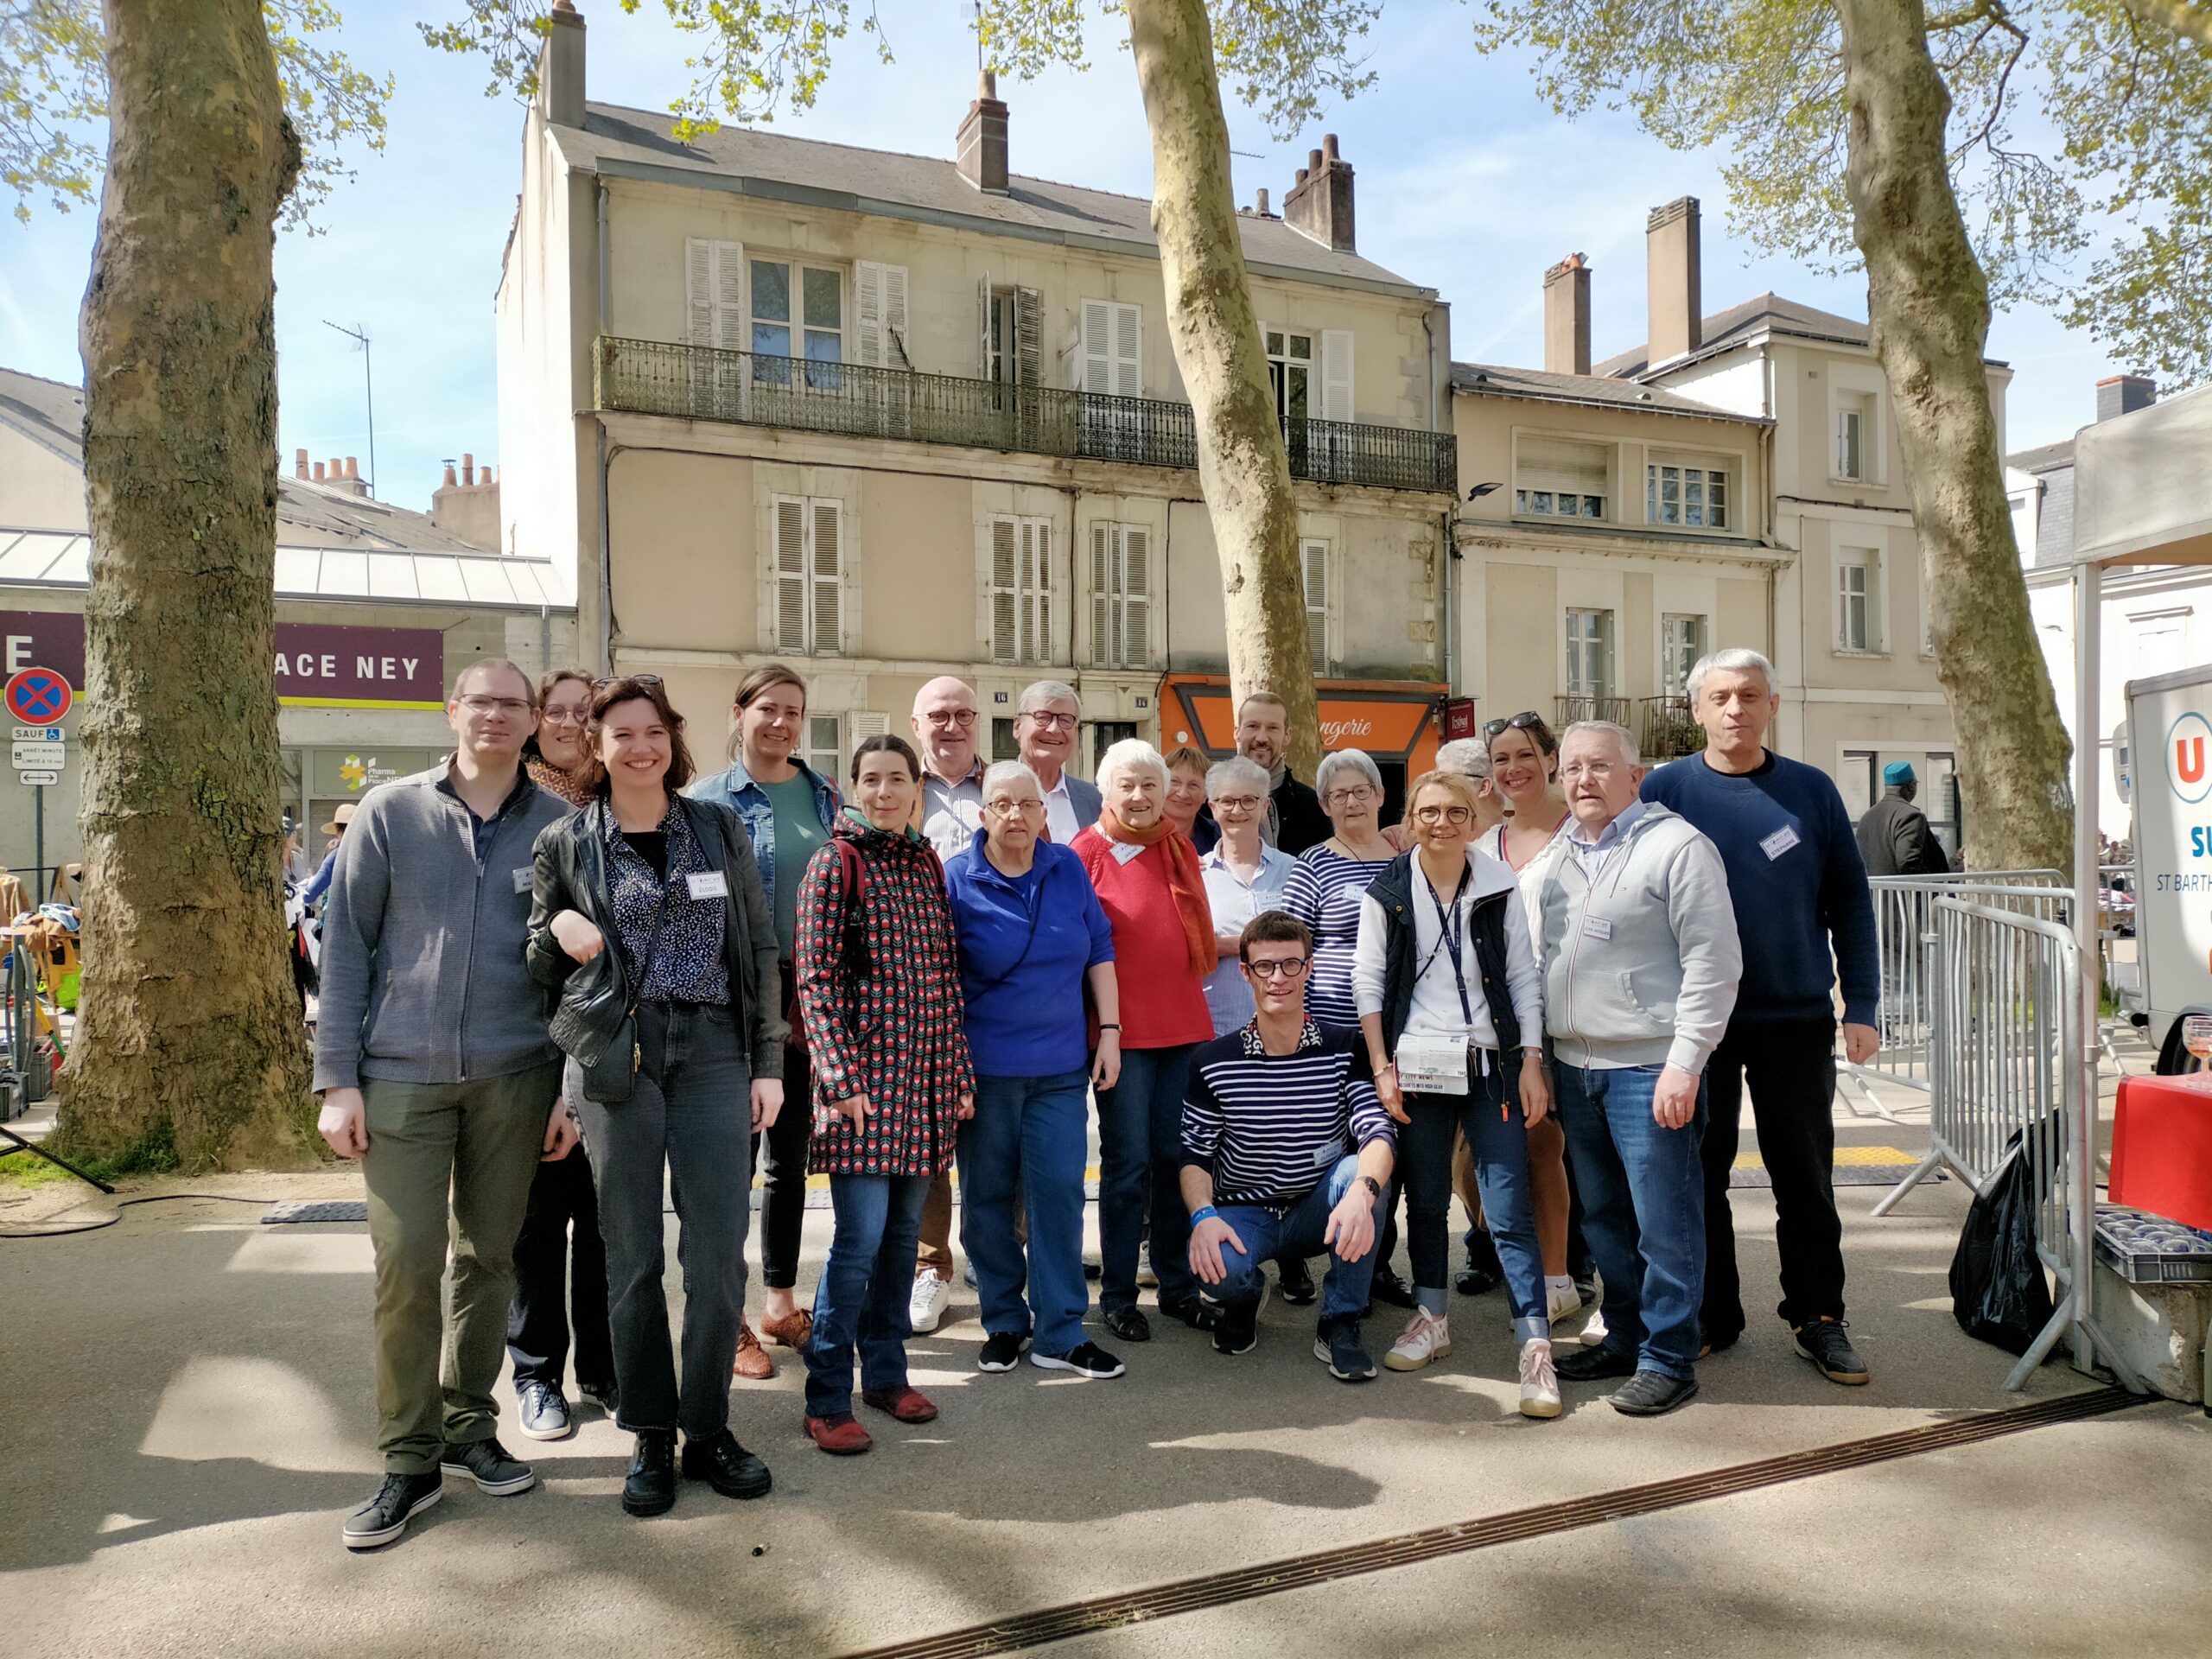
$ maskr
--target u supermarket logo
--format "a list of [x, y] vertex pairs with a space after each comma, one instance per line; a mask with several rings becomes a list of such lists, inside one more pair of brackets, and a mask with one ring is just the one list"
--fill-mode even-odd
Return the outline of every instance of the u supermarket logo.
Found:
[[2171, 728], [2166, 742], [2166, 756], [2170, 783], [2177, 798], [2184, 804], [2196, 804], [2212, 794], [2212, 722], [2201, 714], [2188, 712], [2179, 716]]

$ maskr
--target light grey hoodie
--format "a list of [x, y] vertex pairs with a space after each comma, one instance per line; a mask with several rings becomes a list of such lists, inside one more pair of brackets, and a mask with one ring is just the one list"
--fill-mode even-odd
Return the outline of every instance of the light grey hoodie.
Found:
[[1536, 894], [1546, 1027], [1560, 1063], [1587, 1068], [1666, 1065], [1698, 1076], [1727, 1027], [1742, 969], [1741, 950], [1725, 868], [1714, 843], [1681, 817], [1657, 804], [1647, 804], [1605, 860], [1592, 887], [1564, 833], [1523, 875]]

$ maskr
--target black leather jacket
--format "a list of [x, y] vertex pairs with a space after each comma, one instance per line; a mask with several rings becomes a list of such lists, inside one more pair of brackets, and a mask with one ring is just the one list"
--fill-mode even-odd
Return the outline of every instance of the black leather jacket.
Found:
[[[560, 993], [550, 1033], [561, 1050], [588, 1066], [601, 1058], [630, 1005], [631, 994], [609, 897], [605, 859], [606, 804], [601, 798], [543, 830], [534, 846], [534, 893], [528, 925], [527, 964], [536, 980]], [[787, 1027], [781, 1014], [778, 940], [748, 838], [737, 812], [719, 804], [677, 796], [709, 864], [724, 874], [728, 890], [723, 937], [734, 1021], [746, 1037], [754, 1079], [781, 1079]], [[563, 909], [574, 909], [590, 919], [607, 938], [607, 948], [588, 963], [575, 963], [551, 935], [550, 920]]]

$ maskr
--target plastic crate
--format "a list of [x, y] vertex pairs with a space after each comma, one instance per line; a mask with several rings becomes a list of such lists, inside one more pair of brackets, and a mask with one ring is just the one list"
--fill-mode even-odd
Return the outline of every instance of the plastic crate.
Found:
[[2094, 1259], [2129, 1282], [2141, 1284], [2212, 1283], [2212, 1236], [2164, 1217], [2127, 1206], [2101, 1204], [2098, 1207], [2094, 1243]]

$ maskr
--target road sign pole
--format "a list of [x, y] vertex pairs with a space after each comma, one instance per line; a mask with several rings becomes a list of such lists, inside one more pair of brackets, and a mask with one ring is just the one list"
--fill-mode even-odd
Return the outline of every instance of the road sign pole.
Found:
[[34, 906], [43, 901], [43, 895], [38, 892], [43, 883], [44, 871], [43, 857], [44, 854], [43, 785], [35, 786], [35, 868], [33, 885]]

